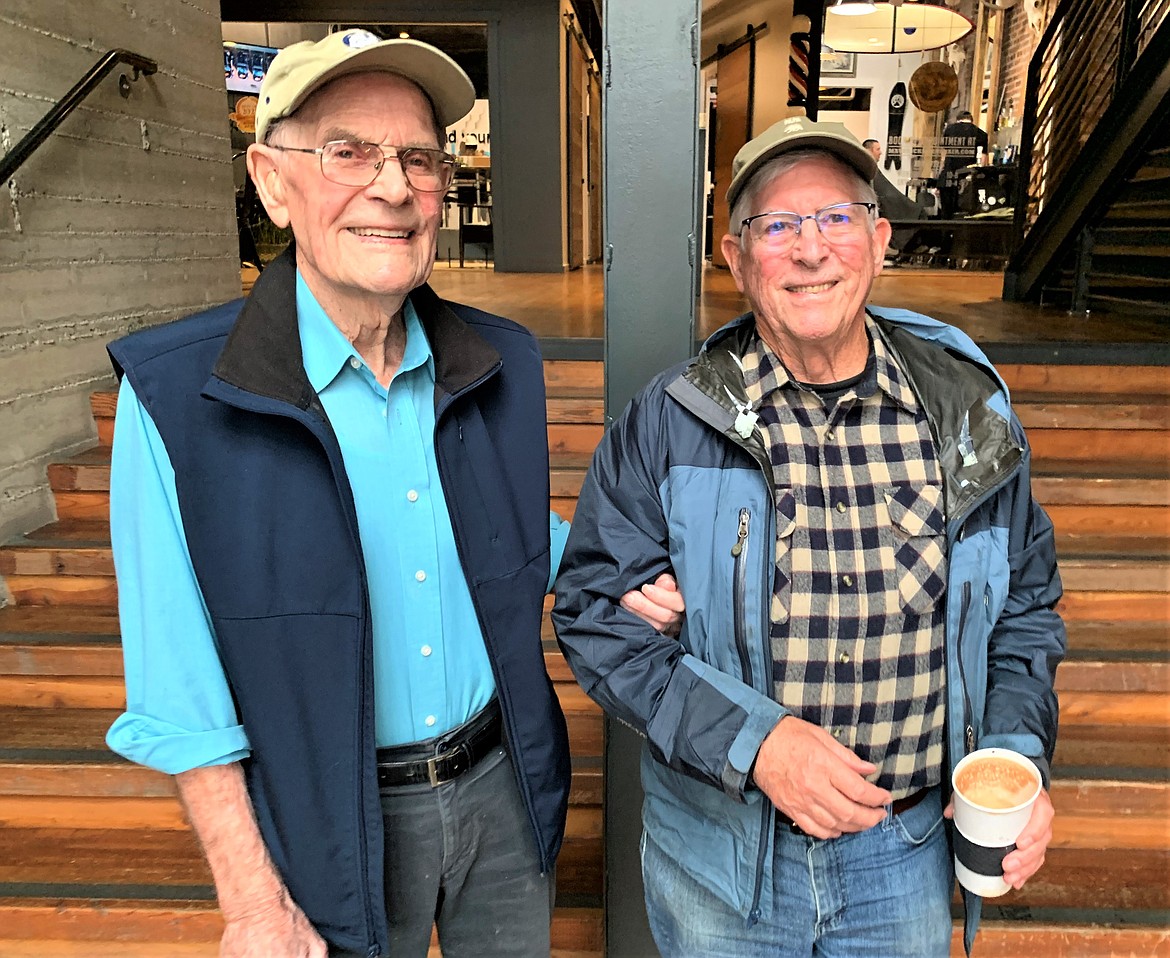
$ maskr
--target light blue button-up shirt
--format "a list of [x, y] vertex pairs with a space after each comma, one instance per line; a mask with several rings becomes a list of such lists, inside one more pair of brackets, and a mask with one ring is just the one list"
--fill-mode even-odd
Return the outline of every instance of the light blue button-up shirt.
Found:
[[[409, 300], [405, 307], [406, 344], [403, 359], [388, 388], [381, 387], [354, 348], [322, 310], [298, 272], [297, 308], [304, 367], [337, 436], [353, 494], [368, 579], [373, 633], [376, 735], [380, 747], [428, 739], [462, 723], [491, 700], [495, 685], [479, 625], [459, 560], [434, 453], [434, 360], [424, 331]], [[133, 761], [170, 773], [238, 760], [249, 753], [247, 737], [239, 723], [215, 645], [214, 634], [187, 552], [171, 464], [162, 439], [125, 379], [119, 393], [111, 475], [111, 535], [119, 584], [119, 600], [128, 707], [106, 735], [109, 747]], [[569, 526], [550, 511], [551, 588]]]

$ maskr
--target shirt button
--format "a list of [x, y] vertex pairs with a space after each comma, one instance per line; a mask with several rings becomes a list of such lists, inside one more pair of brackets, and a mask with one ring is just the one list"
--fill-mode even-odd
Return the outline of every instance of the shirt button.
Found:
[[847, 652], [843, 652], [839, 657], [839, 661], [843, 664], [848, 664], [850, 661], [850, 657]]
[[425, 726], [431, 727], [435, 725], [437, 720], [434, 715], [428, 715], [425, 719]]
[[412, 503], [417, 501], [419, 497], [418, 491], [412, 489], [407, 492], [406, 497]]
[[832, 441], [835, 437], [835, 432], [831, 429], [826, 432], [826, 440]]
[[416, 581], [420, 582], [420, 583], [426, 580], [426, 573], [422, 570], [418, 570], [415, 574]]
[[845, 502], [839, 501], [836, 505], [836, 510], [840, 513], [844, 513], [847, 508]]
[[428, 645], [423, 645], [420, 650], [421, 654], [425, 657], [429, 657], [432, 653], [432, 647]]
[[852, 587], [853, 583], [853, 577], [847, 574], [842, 576], [842, 583], [847, 587]]
[[353, 369], [361, 369], [361, 363], [359, 359], [351, 357], [349, 363]]

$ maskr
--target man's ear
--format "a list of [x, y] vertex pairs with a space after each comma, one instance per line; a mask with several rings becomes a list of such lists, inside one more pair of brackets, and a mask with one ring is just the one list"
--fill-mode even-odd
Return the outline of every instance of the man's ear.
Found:
[[878, 217], [875, 223], [873, 238], [873, 247], [872, 251], [874, 259], [875, 272], [881, 271], [892, 232], [890, 221], [883, 217]]
[[256, 187], [258, 195], [274, 225], [283, 229], [290, 224], [290, 216], [286, 201], [287, 187], [280, 170], [279, 161], [276, 151], [262, 144], [253, 144], [248, 147], [246, 161], [248, 173]]
[[721, 249], [736, 283], [737, 288], [740, 292], [744, 292], [741, 270], [741, 258], [743, 254], [739, 237], [726, 233], [721, 240]]

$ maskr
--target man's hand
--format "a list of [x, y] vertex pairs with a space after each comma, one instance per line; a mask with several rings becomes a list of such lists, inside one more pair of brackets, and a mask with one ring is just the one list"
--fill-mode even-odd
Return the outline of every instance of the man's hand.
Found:
[[245, 913], [225, 917], [225, 926], [220, 946], [220, 958], [327, 958], [328, 948], [299, 907], [285, 894], [268, 906]]
[[676, 636], [680, 633], [685, 609], [685, 602], [674, 577], [668, 573], [662, 573], [653, 584], [648, 583], [643, 585], [640, 590], [633, 590], [625, 594], [620, 601], [621, 606], [644, 620], [658, 631], [669, 636]]
[[[1029, 821], [1016, 841], [1016, 849], [1003, 859], [1004, 881], [1015, 889], [1020, 889], [1037, 872], [1044, 862], [1047, 848], [1053, 838], [1052, 825], [1055, 812], [1047, 790], [1041, 790], [1033, 807]], [[944, 811], [945, 818], [953, 818], [953, 798]]]
[[890, 793], [865, 780], [864, 776], [876, 772], [876, 766], [861, 759], [822, 729], [794, 716], [785, 716], [764, 740], [758, 753], [753, 773], [755, 784], [806, 834], [822, 839], [865, 830], [882, 821], [886, 813], [884, 806], [892, 801]]

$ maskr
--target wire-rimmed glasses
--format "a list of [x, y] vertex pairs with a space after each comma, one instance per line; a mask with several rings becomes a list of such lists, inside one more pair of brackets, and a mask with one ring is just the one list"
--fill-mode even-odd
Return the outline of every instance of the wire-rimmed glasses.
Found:
[[414, 147], [383, 147], [377, 144], [356, 140], [334, 140], [316, 148], [301, 148], [268, 144], [273, 149], [319, 155], [321, 174], [329, 181], [349, 187], [367, 187], [375, 181], [388, 157], [397, 159], [408, 184], [416, 191], [432, 193], [445, 192], [452, 181], [456, 164], [455, 158], [441, 149]]
[[746, 227], [754, 240], [780, 251], [793, 247], [805, 220], [813, 220], [824, 238], [830, 242], [847, 242], [855, 240], [867, 231], [869, 218], [877, 208], [876, 204], [858, 201], [831, 205], [806, 215], [788, 211], [776, 211], [760, 213], [746, 218], [741, 222], [741, 230]]

